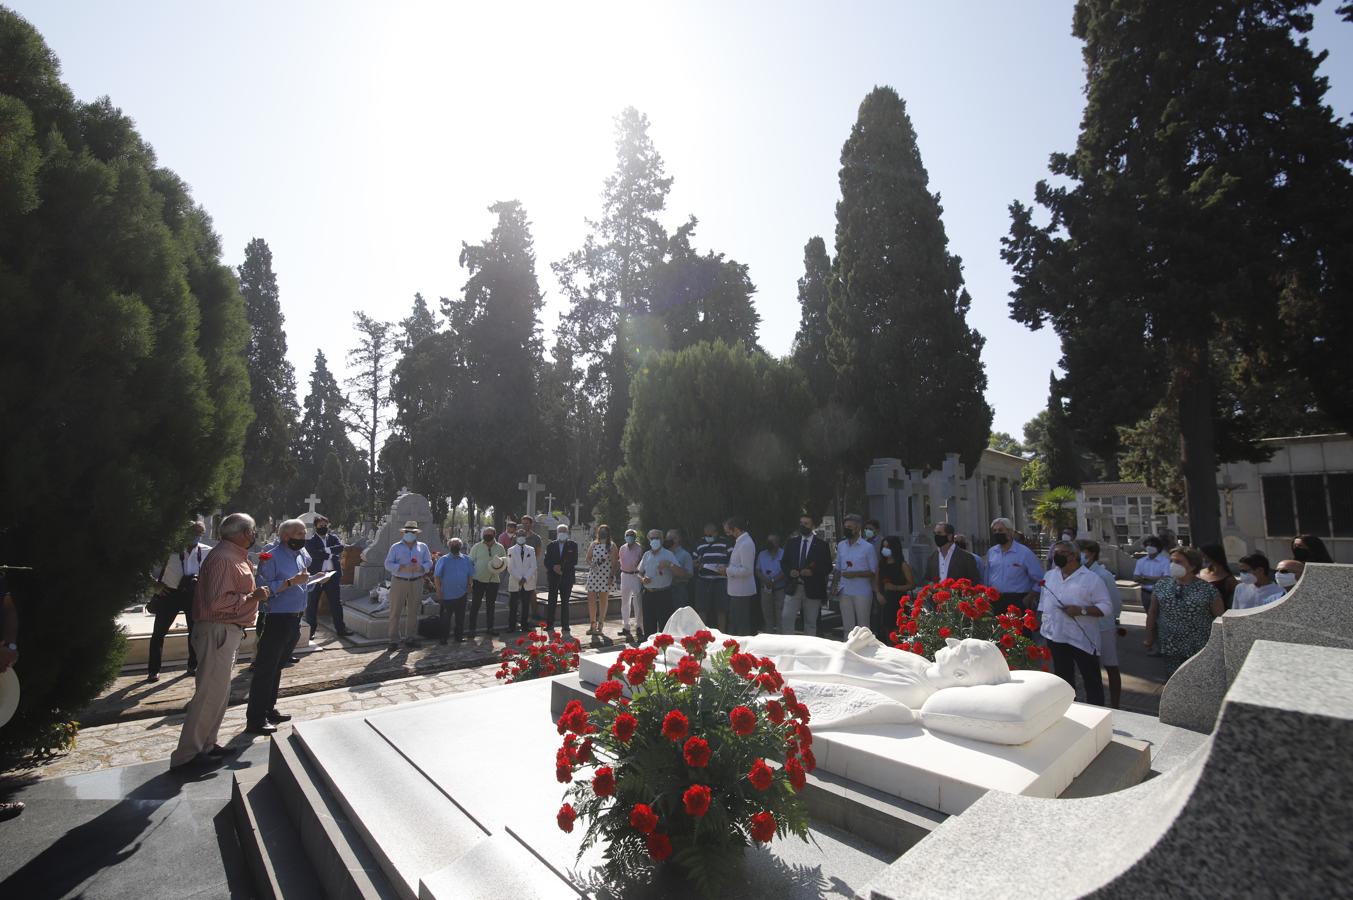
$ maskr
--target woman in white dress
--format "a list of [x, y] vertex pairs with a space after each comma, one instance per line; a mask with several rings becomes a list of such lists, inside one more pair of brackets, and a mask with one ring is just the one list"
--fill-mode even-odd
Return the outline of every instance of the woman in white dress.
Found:
[[595, 537], [589, 546], [586, 556], [589, 566], [585, 584], [590, 622], [588, 635], [600, 635], [607, 610], [616, 572], [619, 566], [618, 547], [610, 538], [609, 527], [603, 524], [597, 527]]

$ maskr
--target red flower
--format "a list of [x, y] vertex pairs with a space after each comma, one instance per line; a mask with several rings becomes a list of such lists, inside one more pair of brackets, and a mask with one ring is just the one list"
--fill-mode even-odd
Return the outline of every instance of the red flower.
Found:
[[714, 641], [714, 636], [708, 629], [701, 629], [695, 633], [694, 638], [703, 645], [708, 645]]
[[591, 785], [594, 793], [599, 797], [605, 797], [614, 795], [615, 789], [615, 781], [614, 772], [611, 767], [601, 767], [596, 770]]
[[773, 782], [773, 772], [763, 759], [758, 759], [753, 764], [748, 773], [748, 779], [754, 788], [760, 791], [768, 790]]
[[792, 758], [786, 762], [785, 768], [791, 785], [796, 792], [801, 791], [806, 784], [806, 772], [802, 763], [798, 759]]
[[258, 559], [262, 561], [270, 560], [272, 558], [272, 554], [268, 552], [263, 552], [259, 554]]
[[816, 767], [816, 763], [815, 756], [810, 749], [805, 748], [802, 753], [803, 765], [808, 772], [814, 771]]
[[694, 685], [702, 673], [702, 668], [699, 662], [691, 656], [684, 656], [678, 662], [675, 668], [669, 672], [669, 676], [680, 683], [689, 686]]
[[621, 696], [623, 692], [623, 687], [618, 681], [612, 680], [607, 680], [601, 684], [596, 688], [595, 695], [598, 700], [602, 702], [607, 703]]
[[586, 711], [579, 700], [570, 700], [557, 724], [557, 730], [560, 735], [570, 731], [579, 734], [589, 733], [592, 729], [590, 725]]
[[693, 817], [703, 817], [708, 810], [711, 803], [711, 789], [706, 785], [693, 784], [683, 793], [682, 797], [684, 808], [687, 814]]
[[574, 823], [577, 817], [577, 813], [572, 805], [568, 803], [564, 803], [560, 808], [557, 814], [557, 823], [559, 828], [566, 833], [571, 833], [573, 829]]
[[672, 710], [665, 717], [662, 723], [661, 732], [664, 737], [673, 741], [678, 741], [688, 736], [689, 722], [685, 714], [678, 710]]
[[1015, 640], [1013, 634], [1007, 633], [1000, 638], [1000, 645], [1004, 648], [1010, 648], [1014, 646]]
[[730, 721], [734, 732], [739, 735], [750, 735], [756, 728], [756, 715], [751, 709], [745, 706], [737, 706], [730, 713]]
[[656, 861], [660, 861], [665, 859], [671, 855], [672, 851], [672, 844], [669, 837], [665, 834], [659, 833], [653, 833], [648, 836], [647, 841], [647, 847], [650, 857]]
[[757, 661], [756, 657], [752, 654], [740, 653], [735, 653], [730, 657], [729, 664], [730, 668], [740, 676], [745, 678], [749, 676]]
[[797, 703], [797, 697], [792, 687], [788, 686], [785, 686], [782, 691], [782, 695], [785, 701], [786, 705], [791, 707]]
[[607, 674], [608, 679], [613, 679], [619, 676], [624, 670], [624, 662], [617, 662], [608, 667]]
[[575, 755], [575, 760], [580, 764], [586, 764], [593, 761], [592, 746], [592, 740], [588, 738], [581, 743]]
[[636, 663], [629, 668], [626, 674], [626, 680], [633, 686], [640, 686], [649, 674], [649, 670], [648, 666], [642, 663]]
[[630, 817], [630, 824], [637, 830], [645, 834], [651, 834], [657, 826], [659, 816], [646, 804], [640, 803], [633, 807]]
[[628, 713], [621, 713], [616, 717], [613, 727], [613, 733], [617, 740], [623, 743], [627, 743], [632, 737], [637, 727], [638, 722], [636, 717]]
[[707, 741], [699, 737], [690, 737], [683, 746], [683, 755], [686, 763], [691, 767], [702, 768], [708, 765], [711, 755], [711, 751]]
[[568, 783], [572, 781], [572, 771], [570, 766], [566, 764], [557, 763], [556, 768], [556, 780], [561, 783]]
[[784, 709], [779, 702], [772, 700], [766, 701], [765, 708], [768, 719], [774, 724], [779, 725], [783, 723], [785, 716]]
[[661, 650], [665, 650], [666, 648], [671, 646], [675, 643], [675, 639], [671, 635], [664, 633], [656, 635], [653, 639], [653, 645]]
[[694, 654], [701, 654], [702, 650], [699, 642], [695, 637], [689, 636], [681, 638], [680, 642], [683, 648], [687, 653]]
[[738, 650], [740, 645], [734, 638], [727, 638], [723, 643], [723, 647], [726, 649]]
[[774, 815], [767, 811], [762, 811], [752, 817], [750, 830], [753, 840], [762, 843], [768, 843], [775, 835], [777, 824]]
[[943, 626], [938, 629], [938, 636], [941, 638], [947, 638], [951, 636], [952, 632], [950, 628], [946, 626]]
[[949, 591], [942, 590], [934, 593], [933, 599], [938, 606], [951, 599], [952, 595]]

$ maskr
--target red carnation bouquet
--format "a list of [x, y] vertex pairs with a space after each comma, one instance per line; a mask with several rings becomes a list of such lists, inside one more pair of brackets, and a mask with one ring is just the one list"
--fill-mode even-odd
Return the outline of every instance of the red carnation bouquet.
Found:
[[895, 646], [934, 660], [936, 651], [945, 647], [947, 639], [979, 638], [997, 644], [1011, 669], [1048, 669], [1049, 651], [1033, 642], [1028, 635], [1037, 630], [1037, 620], [1032, 612], [1010, 604], [1004, 613], [994, 613], [992, 604], [999, 601], [999, 592], [992, 588], [974, 584], [968, 579], [948, 579], [925, 587], [911, 600], [903, 598], [896, 619], [897, 630], [890, 634]]
[[616, 882], [630, 879], [652, 863], [671, 859], [699, 890], [712, 895], [734, 871], [746, 846], [792, 833], [806, 840], [809, 818], [799, 795], [815, 765], [808, 710], [784, 682], [772, 660], [743, 652], [732, 638], [711, 654], [712, 633], [704, 629], [680, 641], [686, 654], [669, 666], [666, 651], [676, 640], [668, 634], [657, 635], [650, 647], [624, 649], [595, 694], [602, 706], [589, 714], [578, 700], [571, 701], [557, 723], [563, 742], [556, 755], [556, 780], [572, 784], [556, 817], [560, 829], [571, 833], [578, 818], [588, 827], [578, 857], [595, 843], [605, 842], [605, 873]]
[[512, 683], [562, 674], [577, 669], [581, 647], [578, 639], [562, 636], [558, 630], [547, 630], [547, 626], [542, 622], [540, 627], [517, 639], [515, 647], [505, 647], [500, 654], [501, 664], [494, 677], [507, 683]]

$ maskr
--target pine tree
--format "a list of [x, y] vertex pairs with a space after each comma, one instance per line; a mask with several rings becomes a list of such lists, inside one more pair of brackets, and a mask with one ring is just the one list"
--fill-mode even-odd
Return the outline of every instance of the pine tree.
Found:
[[377, 493], [380, 483], [377, 475], [378, 447], [389, 428], [385, 410], [390, 404], [390, 377], [397, 350], [393, 339], [391, 323], [375, 320], [363, 313], [357, 311], [355, 327], [359, 334], [359, 343], [349, 356], [355, 373], [347, 382], [354, 395], [346, 403], [348, 427], [358, 435], [365, 444], [366, 471], [365, 476], [365, 512], [374, 522], [380, 517]]
[[293, 442], [297, 426], [295, 371], [286, 356], [287, 344], [277, 282], [272, 266], [272, 253], [263, 238], [253, 238], [245, 248], [245, 259], [237, 271], [250, 328], [250, 338], [246, 354], [254, 419], [245, 440], [243, 477], [239, 488], [226, 506], [231, 510], [246, 511], [261, 520], [279, 520], [291, 514], [296, 497], [292, 494], [296, 470]]
[[421, 293], [415, 293], [413, 309], [410, 316], [400, 321], [399, 325], [400, 331], [397, 343], [400, 351], [405, 352], [420, 341], [437, 333], [440, 327], [436, 314], [431, 311]]
[[[296, 442], [299, 448], [297, 496], [303, 497], [316, 490], [324, 505], [322, 510], [335, 525], [351, 524], [350, 514], [356, 512], [350, 505], [350, 487], [354, 475], [361, 476], [356, 449], [349, 438], [345, 418], [348, 411], [347, 402], [333, 374], [329, 369], [323, 351], [317, 351], [307, 393], [302, 406], [302, 417]], [[343, 487], [343, 498], [331, 498], [321, 483], [332, 483], [340, 480]], [[334, 456], [338, 467], [338, 477], [326, 476], [325, 471], [330, 454]]]
[[957, 451], [966, 465], [974, 466], [987, 442], [992, 414], [983, 397], [987, 381], [980, 357], [984, 339], [965, 323], [971, 300], [963, 284], [960, 259], [948, 252], [938, 195], [930, 193], [915, 134], [903, 101], [892, 88], [878, 87], [865, 98], [841, 156], [840, 182], [842, 197], [837, 206], [836, 254], [829, 291], [829, 359], [844, 385], [839, 398], [855, 415], [860, 430], [850, 456], [858, 469], [875, 456], [896, 456], [910, 467], [938, 466], [947, 452]]
[[680, 350], [701, 342], [721, 341], [759, 350], [757, 334], [760, 318], [752, 300], [755, 290], [745, 265], [710, 251], [701, 256], [690, 244], [698, 221], [693, 216], [671, 236], [664, 260], [653, 269], [650, 325], [652, 334], [640, 335], [640, 346], [648, 351], [660, 349]]
[[[1052, 213], [1049, 225], [1035, 226], [1031, 209], [1015, 202], [1003, 255], [1016, 271], [1011, 314], [1034, 328], [1049, 320], [1066, 344], [1085, 346], [1086, 322], [1102, 329], [1106, 316], [1126, 334], [1141, 322], [1151, 363], [1160, 367], [1163, 399], [1142, 422], [1178, 423], [1178, 469], [1186, 486], [1192, 536], [1196, 543], [1220, 542], [1220, 511], [1214, 476], [1217, 462], [1246, 452], [1244, 425], [1264, 410], [1223, 404], [1215, 348], [1223, 341], [1235, 368], [1295, 369], [1308, 388], [1292, 399], [1299, 403], [1311, 396], [1345, 428], [1353, 423], [1353, 404], [1343, 386], [1353, 377], [1353, 358], [1345, 351], [1353, 332], [1353, 310], [1347, 302], [1353, 256], [1353, 143], [1323, 100], [1328, 84], [1317, 72], [1325, 54], [1314, 54], [1303, 36], [1311, 27], [1310, 4], [1301, 0], [1228, 1], [1176, 4], [1083, 0], [1076, 5], [1072, 32], [1086, 43], [1087, 105], [1075, 153], [1054, 155], [1050, 169], [1065, 185], [1038, 184], [1034, 200]], [[1080, 351], [1066, 356], [1068, 393], [1084, 392], [1103, 375], [1103, 356]]]

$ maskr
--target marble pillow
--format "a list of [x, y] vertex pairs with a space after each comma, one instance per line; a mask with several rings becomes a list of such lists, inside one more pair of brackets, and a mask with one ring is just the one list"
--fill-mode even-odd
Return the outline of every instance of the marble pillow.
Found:
[[1045, 671], [1011, 671], [1011, 681], [1005, 683], [952, 687], [937, 691], [926, 700], [920, 711], [921, 724], [931, 731], [992, 743], [1014, 745], [1026, 743], [1045, 731], [1065, 715], [1075, 697], [1075, 691], [1063, 680]]

